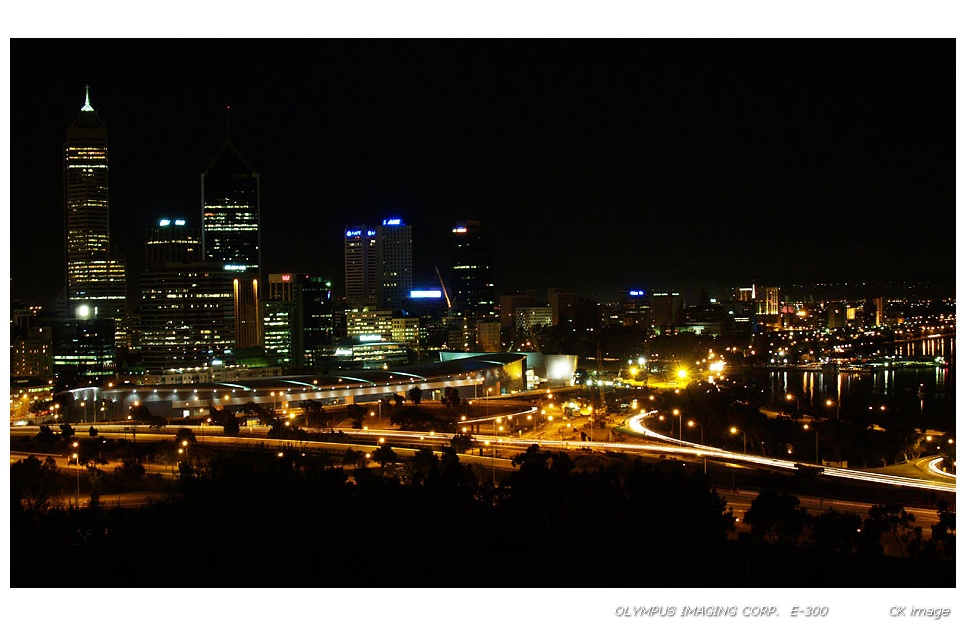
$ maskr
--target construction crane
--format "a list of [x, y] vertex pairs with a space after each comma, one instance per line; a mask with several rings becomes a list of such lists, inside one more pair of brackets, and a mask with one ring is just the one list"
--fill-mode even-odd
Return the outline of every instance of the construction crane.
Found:
[[447, 303], [448, 311], [452, 313], [452, 304], [443, 280], [439, 270], [438, 266], [434, 266], [445, 298]]

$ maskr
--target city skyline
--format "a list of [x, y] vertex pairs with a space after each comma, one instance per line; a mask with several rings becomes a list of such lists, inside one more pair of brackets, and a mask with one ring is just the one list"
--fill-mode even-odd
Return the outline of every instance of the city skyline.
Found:
[[[832, 280], [953, 278], [955, 254], [954, 216], [954, 41], [813, 41], [459, 42], [356, 42], [308, 40], [165, 40], [71, 41], [11, 40], [12, 132], [11, 202], [37, 211], [11, 213], [11, 232], [35, 233], [37, 223], [61, 226], [63, 208], [58, 147], [90, 84], [91, 103], [107, 127], [111, 167], [111, 228], [135, 284], [143, 266], [144, 233], [162, 217], [187, 219], [189, 226], [201, 227], [199, 179], [225, 140], [230, 106], [231, 140], [261, 179], [263, 272], [307, 272], [330, 277], [343, 295], [343, 227], [398, 217], [413, 227], [414, 281], [420, 286], [434, 281], [433, 268], [444, 260], [446, 234], [458, 220], [478, 220], [493, 234], [496, 292], [557, 287], [600, 298], [627, 287], [674, 288]], [[62, 232], [12, 239], [12, 297], [49, 301], [62, 289]], [[39, 74], [33, 60], [69, 47], [80, 61]], [[914, 241], [893, 215], [917, 215], [923, 240]], [[195, 54], [213, 45], [219, 54], [190, 72]], [[124, 56], [144, 60], [142, 73], [120, 73]], [[291, 63], [292, 58], [325, 60], [319, 65]]]

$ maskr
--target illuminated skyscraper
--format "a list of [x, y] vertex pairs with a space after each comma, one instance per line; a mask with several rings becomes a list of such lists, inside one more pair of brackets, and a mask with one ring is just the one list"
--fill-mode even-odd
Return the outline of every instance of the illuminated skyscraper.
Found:
[[333, 339], [333, 305], [331, 295], [331, 280], [303, 273], [278, 273], [268, 275], [268, 297], [263, 301], [264, 345], [266, 355], [275, 358], [281, 365], [302, 366], [317, 366], [328, 352]]
[[67, 315], [72, 316], [81, 310], [84, 316], [102, 319], [113, 319], [121, 329], [121, 320], [126, 312], [126, 285], [125, 264], [111, 241], [109, 225], [108, 160], [106, 127], [91, 105], [88, 85], [83, 106], [68, 130], [64, 150], [65, 243]]
[[452, 230], [452, 241], [449, 291], [451, 295], [454, 313], [475, 316], [495, 316], [495, 293], [493, 279], [492, 254], [480, 222], [474, 221], [466, 221], [458, 224]]
[[400, 218], [383, 219], [381, 226], [377, 227], [376, 244], [376, 262], [378, 275], [377, 290], [377, 300], [380, 306], [395, 310], [400, 308], [403, 301], [409, 297], [413, 284], [412, 227], [403, 223]]
[[202, 235], [204, 255], [207, 260], [219, 263], [228, 271], [253, 274], [256, 279], [261, 267], [259, 191], [259, 177], [231, 142], [230, 132], [226, 132], [226, 141], [208, 169], [201, 176], [202, 208]]
[[142, 365], [148, 372], [159, 373], [166, 370], [203, 367], [232, 353], [235, 346], [235, 309], [233, 297], [232, 273], [225, 271], [221, 264], [202, 261], [200, 230], [186, 225], [185, 221], [164, 219], [146, 233], [145, 258], [146, 268], [140, 279], [140, 342]]
[[231, 141], [230, 126], [226, 126], [226, 141], [208, 169], [201, 176], [202, 212], [202, 243], [205, 259], [218, 264], [225, 270], [236, 275], [232, 282], [235, 306], [235, 336], [236, 348], [248, 348], [262, 345], [262, 322], [259, 310], [258, 285], [261, 281], [261, 270], [259, 176], [242, 156]]
[[346, 302], [348, 307], [358, 307], [376, 304], [377, 299], [378, 279], [376, 252], [376, 230], [364, 225], [347, 227], [345, 231], [345, 274]]

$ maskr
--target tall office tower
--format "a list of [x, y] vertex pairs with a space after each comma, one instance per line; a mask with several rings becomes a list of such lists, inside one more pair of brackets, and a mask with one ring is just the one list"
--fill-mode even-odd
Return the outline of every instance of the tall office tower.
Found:
[[147, 230], [145, 241], [145, 252], [146, 268], [157, 268], [168, 262], [184, 263], [196, 263], [203, 262], [201, 235], [198, 229], [187, 228], [185, 219], [160, 219], [157, 226]]
[[146, 231], [145, 270], [141, 277], [140, 331], [142, 364], [148, 372], [159, 373], [164, 370], [208, 366], [212, 360], [230, 354], [235, 347], [235, 315], [232, 286], [233, 274], [223, 269], [223, 264], [204, 261], [201, 252], [201, 232], [185, 225], [183, 220], [160, 220], [158, 226]]
[[[67, 315], [76, 315], [81, 308], [85, 316], [115, 320], [115, 330], [123, 331], [122, 319], [126, 313], [126, 281], [125, 264], [111, 241], [109, 224], [108, 157], [106, 127], [91, 105], [88, 85], [84, 104], [73, 123], [69, 126], [64, 147], [64, 177]], [[119, 336], [117, 342], [124, 341]]]
[[296, 359], [295, 342], [297, 335], [297, 310], [295, 301], [285, 301], [269, 299], [262, 302], [262, 311], [264, 346], [265, 355], [275, 361], [278, 365], [287, 366], [294, 365]]
[[267, 296], [262, 302], [262, 317], [265, 355], [275, 360], [277, 364], [284, 366], [295, 366], [301, 363], [302, 346], [298, 312], [298, 302], [301, 295], [301, 279], [307, 275], [292, 273], [273, 273], [268, 275]]
[[260, 296], [257, 290], [261, 279], [260, 212], [260, 197], [259, 176], [242, 156], [231, 141], [230, 126], [226, 125], [226, 141], [207, 170], [201, 176], [202, 216], [202, 246], [206, 260], [220, 264], [223, 269], [234, 274], [233, 282], [235, 333], [236, 348], [249, 348], [263, 345], [262, 320], [258, 304]]
[[235, 275], [233, 279], [234, 316], [235, 322], [235, 348], [239, 349], [259, 347], [264, 345], [263, 330], [259, 292], [259, 280], [251, 275], [239, 276]]
[[481, 224], [477, 221], [467, 221], [457, 224], [452, 230], [452, 238], [449, 293], [451, 297], [454, 313], [465, 315], [491, 317], [495, 316], [495, 293], [493, 280], [492, 253]]
[[299, 353], [296, 365], [315, 366], [322, 364], [329, 348], [333, 343], [335, 332], [335, 320], [331, 280], [316, 276], [301, 275], [299, 282], [298, 315], [298, 326], [300, 331], [296, 346]]
[[94, 318], [80, 313], [74, 317], [56, 319], [52, 326], [53, 371], [58, 388], [79, 387], [93, 385], [113, 376], [116, 371], [116, 359], [114, 331], [115, 327], [114, 320], [107, 318]]
[[622, 326], [638, 326], [644, 328], [649, 328], [652, 322], [651, 311], [651, 302], [649, 297], [645, 290], [639, 289], [631, 289], [625, 291], [620, 294], [619, 304], [620, 314], [620, 322]]
[[662, 327], [673, 326], [679, 324], [682, 318], [683, 312], [683, 304], [680, 293], [671, 291], [673, 292], [651, 292], [651, 298], [650, 311], [652, 319], [652, 324], [657, 327]]
[[202, 240], [205, 259], [222, 264], [227, 271], [249, 274], [257, 278], [261, 268], [259, 176], [242, 156], [230, 140], [230, 129], [226, 129], [226, 141], [208, 168], [201, 176], [202, 212]]
[[333, 320], [332, 281], [303, 273], [289, 273], [268, 274], [267, 297], [263, 302], [264, 344], [266, 355], [274, 356], [280, 364], [297, 367], [318, 365], [333, 341]]
[[346, 227], [344, 248], [345, 270], [346, 304], [349, 308], [373, 305], [377, 302], [378, 282], [378, 277], [376, 253], [376, 230], [364, 225]]
[[757, 312], [759, 315], [778, 316], [780, 312], [781, 301], [780, 300], [780, 288], [776, 287], [763, 287], [756, 288], [757, 294], [757, 304], [758, 302]]
[[780, 310], [781, 306], [780, 295], [780, 288], [776, 287], [756, 287], [757, 304], [756, 319], [756, 323], [763, 326], [765, 330], [772, 331], [780, 330], [782, 325]]
[[395, 310], [400, 308], [403, 301], [409, 297], [413, 283], [412, 236], [412, 227], [406, 224], [399, 218], [384, 219], [381, 225], [377, 227], [376, 244], [376, 263], [378, 276], [377, 289], [377, 301], [380, 306]]
[[575, 295], [555, 287], [548, 287], [548, 303], [552, 310], [552, 323], [554, 327], [562, 324], [567, 328], [573, 328], [575, 319]]

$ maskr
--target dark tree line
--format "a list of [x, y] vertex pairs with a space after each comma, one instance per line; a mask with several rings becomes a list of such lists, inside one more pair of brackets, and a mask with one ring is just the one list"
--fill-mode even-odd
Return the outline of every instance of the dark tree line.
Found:
[[[740, 543], [726, 539], [735, 519], [703, 474], [687, 472], [678, 464], [650, 465], [637, 460], [592, 471], [578, 470], [572, 458], [533, 447], [514, 458], [514, 471], [497, 474], [491, 467], [462, 464], [454, 449], [423, 450], [403, 462], [388, 446], [372, 460], [353, 452], [337, 460], [258, 448], [222, 453], [181, 465], [169, 498], [139, 509], [116, 509], [96, 504], [76, 510], [37, 506], [56, 471], [38, 460], [13, 464], [11, 477], [11, 581], [13, 586], [56, 586], [62, 574], [47, 565], [55, 563], [111, 564], [97, 571], [99, 586], [157, 586], [250, 585], [253, 573], [266, 582], [288, 581], [303, 586], [387, 585], [375, 564], [403, 564], [405, 576], [390, 585], [427, 587], [490, 586], [498, 574], [501, 586], [687, 586], [710, 587], [752, 585], [831, 585], [826, 568], [834, 566], [839, 577], [862, 577], [862, 585], [893, 585], [906, 566], [897, 567], [887, 556], [834, 550], [834, 546], [853, 546], [842, 534], [854, 520], [831, 515], [811, 532], [830, 549], [824, 552], [792, 542], [799, 520], [769, 523], [796, 503], [782, 499], [769, 516], [749, 515], [760, 536]], [[954, 585], [951, 572], [935, 554], [931, 569], [915, 569], [918, 585]], [[887, 510], [880, 517], [883, 533], [903, 533], [901, 514]], [[954, 514], [944, 521], [946, 539], [954, 536]], [[133, 480], [139, 473], [133, 464], [123, 473]], [[371, 467], [370, 460], [388, 467], [386, 471]]]

